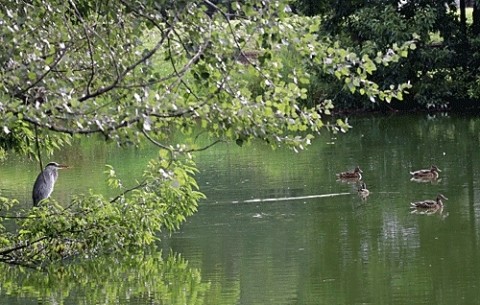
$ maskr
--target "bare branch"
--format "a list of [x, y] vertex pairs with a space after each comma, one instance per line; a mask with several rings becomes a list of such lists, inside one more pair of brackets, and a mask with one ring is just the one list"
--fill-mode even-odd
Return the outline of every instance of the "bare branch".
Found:
[[265, 77], [266, 77], [263, 72], [257, 65], [250, 61], [249, 57], [243, 50], [243, 48], [237, 38], [236, 35], [235, 31], [230, 21], [230, 19], [228, 15], [223, 11], [215, 4], [208, 0], [203, 0], [204, 3], [213, 8], [221, 14], [224, 18], [228, 25], [228, 28], [231, 34], [236, 46], [237, 47], [242, 59], [244, 60], [254, 67], [259, 73]]
[[40, 147], [39, 140], [38, 130], [38, 126], [36, 125], [34, 125], [35, 135], [35, 142], [36, 150], [37, 157], [39, 161], [40, 171], [44, 170], [43, 169], [43, 164]]
[[83, 29], [84, 27], [85, 39], [86, 37], [89, 52], [90, 62], [90, 75], [87, 83], [86, 90], [87, 94], [90, 94], [90, 88], [92, 83], [95, 76], [95, 65], [93, 57], [93, 52], [92, 43], [90, 39], [88, 31], [84, 25]]
[[198, 61], [200, 57], [204, 52], [210, 43], [211, 42], [207, 40], [204, 44], [199, 47], [199, 49], [195, 55], [183, 66], [181, 70], [177, 70], [177, 68], [173, 60], [173, 56], [171, 53], [170, 43], [170, 39], [168, 40], [169, 48], [168, 47], [169, 52], [172, 66], [174, 69], [175, 73], [178, 77], [178, 79], [169, 86], [168, 90], [172, 90], [172, 88], [176, 86], [178, 83], [182, 83], [191, 93], [194, 91], [189, 88], [189, 86], [184, 82], [183, 78], [188, 70]]
[[126, 190], [111, 200], [110, 199], [110, 203], [113, 203], [128, 193], [134, 190], [139, 189], [146, 186], [147, 184], [145, 179], [143, 182], [133, 187]]
[[33, 217], [30, 216], [14, 216], [4, 215], [0, 215], [0, 218], [7, 219], [29, 219]]
[[15, 251], [21, 250], [31, 246], [44, 240], [48, 238], [48, 236], [44, 236], [42, 237], [37, 239], [33, 241], [23, 244], [17, 245], [13, 247], [5, 249], [0, 250], [0, 256], [5, 256]]
[[[107, 48], [110, 52], [109, 53], [113, 68], [115, 69], [116, 78], [115, 82], [119, 80], [121, 76], [121, 74], [118, 69], [117, 60], [115, 54], [110, 50], [109, 45], [96, 31], [92, 30], [92, 32]], [[80, 12], [77, 8], [75, 3], [71, 0], [69, 0], [69, 2], [74, 9], [77, 17], [81, 22], [86, 35], [86, 40], [87, 38], [89, 49], [90, 47], [90, 42], [88, 32], [88, 30], [85, 25], [85, 22], [81, 16]], [[87, 86], [87, 91], [86, 95], [88, 96], [90, 94], [89, 91], [89, 86], [91, 83], [91, 79], [93, 79], [92, 75], [91, 78], [88, 85]], [[91, 69], [95, 69], [92, 61], [92, 64]], [[92, 57], [92, 53], [90, 51], [90, 57]]]
[[197, 152], [206, 150], [215, 145], [219, 143], [223, 143], [227, 141], [223, 140], [220, 139], [213, 142], [206, 146], [196, 149], [185, 150], [184, 152], [188, 153], [193, 152]]
[[18, 91], [13, 94], [14, 97], [22, 99], [27, 92], [31, 89], [38, 85], [49, 73], [51, 73], [53, 68], [56, 67], [67, 52], [66, 50], [69, 49], [66, 47], [62, 49], [57, 53], [58, 56], [52, 64], [47, 67], [49, 68], [44, 70], [46, 71], [40, 75], [37, 79], [28, 86], [25, 88]]
[[145, 129], [142, 129], [142, 132], [144, 135], [150, 142], [159, 147], [170, 152], [172, 155], [173, 153], [174, 149], [168, 147], [160, 143], [149, 136]]
[[71, 135], [76, 134], [83, 134], [85, 135], [98, 133], [107, 134], [105, 132], [118, 130], [136, 123], [142, 118], [138, 116], [126, 121], [124, 120], [117, 124], [109, 126], [105, 128], [101, 129], [100, 127], [94, 128], [72, 129], [62, 126], [53, 125], [47, 124], [41, 124], [38, 120], [25, 116], [22, 119], [27, 122], [39, 127], [46, 128], [52, 131], [69, 134]]
[[[121, 3], [126, 7], [139, 16], [144, 18], [147, 20], [158, 29], [163, 33], [163, 27], [154, 19], [147, 15], [142, 13], [137, 9], [131, 6], [130, 4], [123, 0], [120, 0]], [[174, 28], [173, 27], [169, 25], [170, 28]]]
[[[161, 38], [154, 47], [147, 52], [139, 59], [131, 65], [127, 67], [122, 72], [118, 71], [116, 79], [109, 85], [100, 88], [94, 92], [88, 92], [83, 96], [78, 99], [81, 102], [91, 98], [94, 98], [107, 92], [117, 87], [126, 76], [138, 66], [146, 61], [154, 55], [160, 48], [163, 44], [165, 40], [169, 35], [173, 28], [170, 28], [165, 32], [154, 20], [147, 16], [141, 15], [143, 17], [154, 23], [153, 24], [162, 32]], [[122, 2], [124, 5], [130, 8], [123, 0]], [[115, 68], [118, 69], [117, 65], [114, 64]]]
[[117, 86], [123, 79], [126, 75], [132, 71], [138, 66], [143, 63], [156, 53], [159, 50], [165, 39], [165, 36], [156, 44], [157, 45], [148, 52], [137, 61], [128, 67], [109, 85], [101, 88], [92, 93], [88, 93], [78, 99], [81, 102], [86, 100], [92, 98], [99, 96], [117, 87]]

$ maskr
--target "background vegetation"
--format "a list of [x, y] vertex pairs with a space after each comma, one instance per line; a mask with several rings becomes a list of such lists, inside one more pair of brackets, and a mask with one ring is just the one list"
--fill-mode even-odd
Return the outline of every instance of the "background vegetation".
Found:
[[328, 92], [336, 96], [334, 103], [337, 109], [390, 110], [429, 110], [434, 111], [457, 110], [478, 110], [479, 86], [479, 36], [480, 20], [478, 16], [478, 1], [459, 1], [459, 8], [454, 0], [442, 1], [423, 0], [417, 1], [377, 0], [372, 1], [320, 1], [298, 0], [293, 3], [297, 13], [309, 16], [323, 16], [322, 28], [323, 34], [341, 41], [342, 45], [360, 54], [374, 54], [379, 50], [384, 50], [397, 43], [408, 41], [414, 34], [417, 47], [409, 56], [394, 64], [379, 67], [372, 77], [382, 88], [387, 88], [393, 82], [411, 81], [412, 87], [405, 101], [393, 103], [389, 105], [382, 103], [371, 103], [367, 99], [344, 90], [343, 86], [335, 81], [320, 74], [314, 74], [320, 79], [311, 90], [310, 98], [314, 101], [317, 97]]

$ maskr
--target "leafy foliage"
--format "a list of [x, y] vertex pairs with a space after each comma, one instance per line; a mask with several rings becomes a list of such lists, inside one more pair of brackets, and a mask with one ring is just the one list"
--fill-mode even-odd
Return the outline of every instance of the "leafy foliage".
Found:
[[[389, 49], [395, 43], [399, 45], [414, 38], [416, 47], [409, 50], [409, 57], [387, 66], [380, 66], [370, 78], [384, 90], [393, 83], [410, 82], [412, 86], [409, 92], [409, 103], [395, 103], [390, 106], [401, 109], [430, 109], [437, 110], [456, 109], [465, 110], [469, 105], [478, 108], [476, 101], [478, 94], [478, 50], [476, 46], [477, 34], [473, 28], [471, 32], [465, 30], [465, 26], [459, 18], [456, 2], [451, 0], [439, 1], [424, 0], [399, 2], [392, 0], [359, 1], [351, 0], [342, 2], [326, 0], [313, 2], [308, 0], [296, 0], [295, 7], [300, 11], [308, 15], [319, 15], [323, 19], [322, 28], [327, 36], [337, 37], [346, 46], [351, 48], [355, 53], [372, 56], [379, 50]], [[334, 101], [337, 108], [378, 109], [384, 108], [386, 104], [370, 103], [367, 99], [363, 99], [344, 91], [344, 87], [338, 84], [336, 80], [324, 75], [321, 70], [315, 73], [319, 84], [310, 91], [313, 97], [329, 92], [338, 94]]]
[[[378, 52], [374, 56], [358, 54], [335, 41], [320, 39], [320, 18], [299, 18], [290, 14], [286, 1], [249, 1], [224, 7], [207, 0], [178, 2], [164, 1], [78, 1], [39, 0], [28, 2], [15, 0], [0, 8], [0, 70], [2, 76], [0, 86], [0, 150], [11, 149], [41, 159], [41, 151], [49, 153], [66, 145], [75, 137], [97, 134], [120, 145], [138, 145], [144, 141], [159, 147], [160, 156], [145, 165], [144, 180], [127, 190], [110, 167], [106, 171], [110, 186], [118, 191], [118, 197], [109, 200], [101, 194], [78, 195], [69, 203], [58, 203], [48, 199], [43, 206], [26, 211], [18, 223], [19, 230], [7, 238], [10, 242], [0, 250], [0, 260], [14, 263], [24, 263], [36, 266], [80, 253], [94, 254], [123, 249], [137, 249], [156, 240], [156, 233], [163, 229], [174, 230], [194, 212], [202, 196], [194, 179], [195, 167], [191, 160], [192, 152], [207, 148], [219, 141], [234, 140], [240, 145], [253, 138], [262, 139], [274, 147], [284, 145], [296, 150], [304, 149], [321, 130], [344, 131], [350, 127], [340, 119], [332, 122], [327, 118], [333, 106], [328, 95], [306, 106], [300, 102], [307, 100], [312, 68], [336, 79], [350, 92], [367, 96], [372, 100], [401, 99], [408, 83], [394, 84], [384, 89], [369, 78], [379, 66], [390, 65], [406, 55], [413, 45], [412, 41], [391, 45], [388, 52]], [[191, 137], [199, 128], [214, 140], [206, 147], [177, 143], [169, 137], [172, 129]], [[286, 60], [288, 53], [296, 57], [298, 65], [292, 65]]]
[[18, 223], [19, 227], [17, 234], [10, 234], [0, 253], [0, 261], [15, 263], [27, 263], [32, 266], [41, 266], [48, 262], [81, 254], [85, 256], [94, 256], [106, 251], [113, 252], [126, 249], [133, 253], [159, 239], [157, 233], [164, 229], [174, 230], [189, 216], [196, 212], [197, 202], [205, 196], [197, 191], [198, 188], [193, 176], [196, 171], [191, 159], [184, 162], [174, 161], [169, 164], [164, 160], [151, 160], [144, 174], [144, 181], [137, 188], [124, 190], [113, 169], [107, 166], [109, 184], [123, 191], [121, 195], [109, 200], [98, 194], [76, 196], [66, 208], [52, 199], [47, 199], [38, 207], [27, 210]]

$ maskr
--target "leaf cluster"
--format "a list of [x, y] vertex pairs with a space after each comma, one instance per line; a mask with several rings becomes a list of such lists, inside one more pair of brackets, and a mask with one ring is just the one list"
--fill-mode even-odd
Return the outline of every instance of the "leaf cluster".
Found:
[[186, 218], [196, 212], [199, 200], [204, 199], [204, 195], [198, 191], [198, 187], [193, 177], [196, 171], [193, 162], [187, 159], [183, 162], [160, 160], [150, 162], [143, 176], [144, 180], [133, 188], [125, 189], [112, 167], [108, 166], [106, 171], [110, 185], [115, 187], [120, 192], [117, 197], [108, 199], [99, 194], [79, 195], [74, 197], [68, 206], [64, 206], [50, 198], [45, 200], [37, 207], [19, 212], [8, 214], [9, 209], [15, 202], [0, 197], [3, 208], [1, 219], [14, 220], [18, 229], [14, 232], [6, 232], [4, 227], [0, 227], [0, 261], [34, 267], [48, 266], [48, 262], [53, 262], [75, 256], [92, 257], [100, 254], [127, 251], [134, 253], [158, 240], [160, 231], [172, 231], [179, 228]]

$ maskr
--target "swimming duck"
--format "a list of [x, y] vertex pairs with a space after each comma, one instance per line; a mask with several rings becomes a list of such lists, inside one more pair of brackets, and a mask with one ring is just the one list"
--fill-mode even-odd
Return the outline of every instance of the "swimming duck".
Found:
[[363, 173], [363, 172], [359, 167], [357, 165], [353, 171], [349, 171], [336, 174], [337, 178], [342, 179], [353, 179], [360, 180], [362, 177], [361, 173]]
[[427, 200], [415, 202], [411, 202], [411, 208], [416, 209], [430, 209], [435, 210], [443, 208], [443, 204], [442, 200], [449, 200], [444, 195], [440, 194], [438, 194], [435, 200]]
[[359, 196], [360, 197], [365, 200], [369, 195], [369, 191], [366, 186], [366, 184], [367, 183], [363, 182], [362, 183], [359, 187], [357, 191], [357, 192]]
[[411, 172], [410, 171], [410, 176], [411, 174], [413, 178], [418, 179], [437, 179], [441, 171], [436, 165], [432, 165], [430, 169], [424, 169]]

